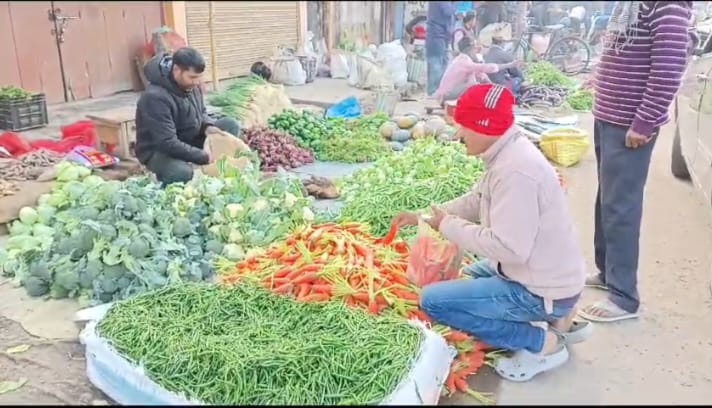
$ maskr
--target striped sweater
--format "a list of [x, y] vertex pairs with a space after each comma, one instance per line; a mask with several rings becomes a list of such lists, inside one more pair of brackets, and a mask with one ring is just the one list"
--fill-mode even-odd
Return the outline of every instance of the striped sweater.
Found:
[[593, 111], [594, 117], [603, 121], [627, 127], [640, 134], [650, 136], [658, 128], [669, 120], [668, 110], [679, 88], [689, 55], [689, 46], [690, 38], [688, 31], [690, 27], [692, 2], [688, 1], [670, 2], [666, 1], [643, 1], [640, 6], [638, 22], [628, 30], [628, 36], [619, 36], [615, 41], [617, 46], [607, 47], [596, 70], [595, 85], [595, 101]]

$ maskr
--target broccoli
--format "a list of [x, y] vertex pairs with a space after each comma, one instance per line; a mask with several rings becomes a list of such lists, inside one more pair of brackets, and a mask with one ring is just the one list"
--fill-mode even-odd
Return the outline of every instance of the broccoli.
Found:
[[46, 281], [34, 276], [28, 276], [23, 279], [22, 283], [25, 289], [29, 296], [33, 297], [37, 297], [46, 295], [49, 291], [49, 285]]
[[182, 217], [178, 217], [174, 222], [172, 231], [175, 236], [179, 238], [183, 238], [188, 236], [193, 233], [193, 227], [190, 221], [186, 218]]
[[142, 259], [148, 256], [151, 252], [150, 245], [144, 239], [140, 238], [135, 238], [128, 247], [128, 251], [131, 256], [137, 259]]

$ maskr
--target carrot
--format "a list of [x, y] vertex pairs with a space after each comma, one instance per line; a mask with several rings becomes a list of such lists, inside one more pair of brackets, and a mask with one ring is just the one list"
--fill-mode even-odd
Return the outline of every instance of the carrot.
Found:
[[299, 259], [301, 256], [301, 254], [293, 254], [295, 255], [290, 255], [281, 257], [280, 260], [283, 263], [291, 264], [292, 263]]
[[290, 283], [276, 287], [273, 291], [276, 293], [281, 294], [285, 294], [290, 292], [293, 287], [294, 286]]
[[297, 295], [297, 299], [300, 300], [309, 295], [311, 288], [311, 286], [307, 284], [303, 284], [299, 285], [299, 291]]
[[420, 300], [419, 295], [405, 290], [395, 289], [394, 289], [390, 292], [394, 295], [400, 298], [405, 300], [409, 300], [418, 302]]
[[471, 336], [463, 332], [455, 330], [452, 330], [448, 336], [446, 336], [447, 339], [453, 342], [466, 341], [471, 339]]
[[318, 277], [318, 275], [314, 272], [310, 272], [305, 274], [304, 274], [293, 280], [294, 285], [295, 284], [300, 284], [311, 283], [315, 281]]
[[456, 391], [455, 378], [454, 373], [451, 372], [446, 381], [446, 386], [447, 388], [450, 393], [454, 393]]
[[329, 295], [332, 293], [333, 287], [331, 284], [326, 284], [316, 283], [312, 285], [312, 291], [315, 293], [327, 294]]
[[465, 379], [464, 379], [460, 377], [456, 377], [454, 381], [457, 390], [461, 392], [466, 392], [469, 388], [469, 386]]
[[275, 272], [273, 276], [276, 278], [282, 278], [286, 277], [289, 273], [293, 271], [293, 270], [291, 267], [287, 266]]
[[360, 244], [356, 243], [355, 242], [352, 246], [354, 249], [357, 255], [364, 258], [368, 255], [370, 251], [364, 246]]
[[386, 245], [390, 245], [393, 242], [397, 235], [399, 231], [399, 227], [395, 224], [391, 224], [391, 226], [388, 232], [385, 237], [377, 241], [378, 243]]
[[398, 242], [393, 245], [393, 246], [397, 253], [398, 252], [400, 254], [408, 254], [409, 251], [407, 243], [403, 242]]
[[323, 265], [313, 264], [309, 264], [311, 265], [305, 265], [298, 269], [298, 270], [301, 274], [305, 273], [314, 272], [320, 271], [323, 267]]
[[358, 292], [351, 295], [354, 300], [365, 304], [369, 304], [370, 300], [368, 293], [362, 292]]
[[285, 244], [289, 246], [295, 245], [296, 243], [296, 239], [292, 237], [290, 237], [286, 239]]
[[378, 309], [379, 307], [377, 302], [373, 301], [369, 301], [368, 304], [368, 309], [369, 313], [374, 314], [378, 314], [379, 310]]

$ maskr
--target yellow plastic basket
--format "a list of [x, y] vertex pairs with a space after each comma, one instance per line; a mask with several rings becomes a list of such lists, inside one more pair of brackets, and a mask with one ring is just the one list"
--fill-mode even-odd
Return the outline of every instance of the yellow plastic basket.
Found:
[[578, 163], [586, 153], [590, 145], [590, 140], [588, 134], [584, 131], [580, 129], [571, 127], [563, 127], [545, 131], [541, 136], [539, 147], [547, 158], [556, 164], [565, 167], [569, 167]]

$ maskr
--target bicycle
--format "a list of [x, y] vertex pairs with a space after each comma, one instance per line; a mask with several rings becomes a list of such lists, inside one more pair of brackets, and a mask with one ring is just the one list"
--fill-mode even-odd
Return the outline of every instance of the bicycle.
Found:
[[[561, 23], [542, 27], [528, 25], [529, 27], [519, 38], [512, 41], [513, 47], [512, 52], [514, 57], [524, 62], [534, 62], [541, 60], [550, 62], [566, 75], [573, 76], [585, 71], [591, 63], [592, 51], [587, 42], [575, 35]], [[539, 54], [532, 45], [532, 41], [535, 34], [550, 36], [548, 45], [545, 51]]]

